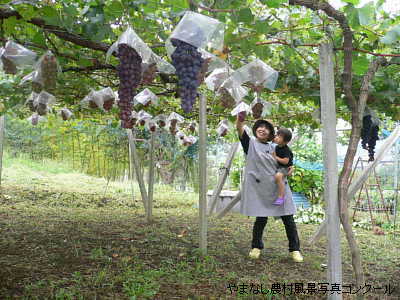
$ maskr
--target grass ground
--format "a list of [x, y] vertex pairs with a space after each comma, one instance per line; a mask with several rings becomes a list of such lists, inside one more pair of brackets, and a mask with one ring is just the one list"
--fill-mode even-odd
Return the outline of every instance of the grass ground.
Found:
[[[265, 235], [266, 248], [260, 260], [254, 261], [247, 258], [253, 219], [232, 213], [221, 220], [209, 218], [208, 255], [202, 256], [198, 250], [198, 212], [196, 208], [197, 194], [177, 192], [167, 186], [157, 186], [155, 196], [154, 223], [146, 224], [137, 185], [133, 187], [135, 194], [132, 198], [132, 186], [127, 183], [111, 183], [106, 187], [106, 181], [76, 173], [54, 162], [36, 163], [22, 159], [13, 159], [6, 157], [3, 175], [3, 187], [0, 199], [0, 299], [249, 299], [272, 299], [271, 289], [292, 284], [298, 288], [303, 284], [305, 290], [310, 291], [314, 283], [319, 289], [326, 280], [326, 240], [312, 246], [306, 243], [318, 225], [298, 225], [305, 261], [301, 264], [295, 264], [288, 258], [286, 238], [282, 222], [270, 220]], [[367, 286], [362, 291], [372, 288], [366, 295], [368, 299], [400, 299], [400, 237], [389, 235], [378, 236], [362, 229], [355, 229], [362, 254]], [[342, 237], [343, 261], [343, 284], [354, 284], [347, 242]], [[284, 299], [324, 299], [325, 295], [320, 292], [316, 294], [293, 293]], [[252, 288], [259, 284], [263, 286], [264, 295], [256, 294], [259, 289]], [[389, 284], [392, 292], [391, 296], [382, 294]], [[355, 298], [344, 294], [345, 299]]]

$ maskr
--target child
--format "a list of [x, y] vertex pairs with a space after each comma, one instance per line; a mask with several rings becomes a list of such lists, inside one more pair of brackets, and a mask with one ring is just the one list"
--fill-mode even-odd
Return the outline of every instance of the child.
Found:
[[293, 153], [287, 145], [290, 141], [292, 137], [292, 133], [288, 129], [284, 128], [280, 128], [277, 132], [277, 134], [274, 141], [277, 145], [273, 154], [273, 157], [277, 160], [278, 164], [278, 169], [275, 175], [275, 180], [278, 186], [278, 198], [272, 203], [279, 206], [284, 203], [285, 192], [285, 188], [284, 179], [288, 174], [288, 168], [293, 165]]

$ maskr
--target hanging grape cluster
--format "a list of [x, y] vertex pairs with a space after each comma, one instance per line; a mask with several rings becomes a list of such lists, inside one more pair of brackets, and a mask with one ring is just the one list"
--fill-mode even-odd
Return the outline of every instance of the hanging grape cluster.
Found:
[[136, 90], [141, 82], [142, 67], [142, 60], [139, 54], [133, 48], [126, 44], [122, 43], [118, 45], [118, 56], [120, 63], [117, 68], [118, 75], [120, 80], [120, 83], [118, 92], [119, 96], [119, 100], [118, 105], [120, 109], [120, 113], [121, 125], [124, 128], [132, 128], [134, 124], [133, 125], [132, 118], [132, 104], [133, 98], [136, 94]]
[[3, 69], [6, 74], [10, 74], [15, 75], [17, 72], [17, 68], [15, 64], [10, 60], [3, 56], [1, 56], [1, 60], [3, 65]]
[[247, 112], [246, 111], [242, 111], [238, 113], [238, 118], [239, 122], [244, 122], [247, 115]]
[[221, 104], [224, 108], [233, 108], [235, 104], [235, 99], [234, 99], [226, 88], [223, 87], [219, 89], [218, 94], [220, 96], [220, 100]]
[[40, 64], [40, 70], [43, 82], [43, 89], [48, 92], [52, 92], [56, 89], [58, 68], [56, 57], [53, 54], [49, 52], [44, 55]]
[[176, 69], [176, 73], [178, 77], [179, 96], [182, 98], [181, 106], [185, 113], [191, 112], [197, 96], [197, 89], [200, 84], [199, 79], [199, 74], [205, 60], [201, 57], [201, 53], [197, 51], [197, 48], [185, 42], [175, 39], [171, 39], [172, 45], [177, 49], [171, 54], [172, 63]]
[[363, 124], [361, 132], [362, 148], [366, 150], [368, 150], [369, 156], [369, 161], [373, 161], [375, 152], [376, 141], [379, 140], [378, 134], [379, 128], [379, 126], [374, 123], [372, 119], [371, 115], [367, 115], [363, 117]]
[[257, 119], [261, 118], [263, 110], [264, 105], [261, 103], [255, 103], [252, 107], [253, 118]]

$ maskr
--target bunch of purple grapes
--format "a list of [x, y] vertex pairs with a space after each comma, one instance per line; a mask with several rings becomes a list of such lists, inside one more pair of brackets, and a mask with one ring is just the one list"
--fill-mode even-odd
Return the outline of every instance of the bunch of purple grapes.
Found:
[[171, 39], [172, 45], [177, 49], [171, 54], [172, 63], [176, 69], [176, 73], [178, 77], [179, 81], [178, 80], [179, 95], [181, 98], [181, 106], [185, 113], [189, 113], [192, 109], [197, 97], [197, 89], [200, 84], [199, 77], [204, 60], [201, 56], [201, 53], [197, 51], [197, 48], [183, 41], [175, 39]]
[[363, 117], [363, 124], [361, 132], [362, 148], [366, 150], [368, 150], [369, 156], [369, 161], [374, 161], [374, 157], [375, 151], [376, 141], [379, 140], [378, 132], [379, 130], [379, 126], [375, 124], [372, 120], [372, 119], [371, 115], [367, 115]]
[[120, 80], [120, 83], [118, 92], [119, 96], [119, 100], [118, 105], [120, 109], [120, 113], [121, 125], [124, 128], [132, 128], [134, 124], [133, 125], [132, 118], [132, 111], [133, 97], [137, 94], [136, 90], [140, 84], [141, 80], [142, 68], [142, 61], [141, 56], [137, 53], [135, 49], [126, 44], [118, 44], [118, 56], [120, 63], [117, 68], [118, 75]]

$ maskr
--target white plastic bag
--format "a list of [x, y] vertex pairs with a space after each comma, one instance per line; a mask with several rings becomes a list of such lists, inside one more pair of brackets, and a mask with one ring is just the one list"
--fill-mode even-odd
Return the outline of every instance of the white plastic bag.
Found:
[[53, 95], [45, 91], [41, 91], [43, 92], [40, 92], [36, 99], [37, 99], [38, 104], [37, 107], [37, 113], [42, 116], [48, 114], [46, 113], [50, 111], [50, 107], [55, 103], [56, 99]]
[[132, 111], [131, 118], [131, 123], [133, 126], [136, 125], [137, 121], [138, 121], [139, 117], [138, 113], [136, 111]]
[[250, 111], [250, 106], [243, 102], [241, 102], [232, 110], [231, 115], [233, 116], [237, 116], [238, 114], [239, 121], [243, 122], [245, 119], [247, 115]]
[[158, 97], [151, 91], [147, 88], [134, 97], [134, 105], [138, 104], [142, 104], [143, 106], [147, 107], [151, 104], [154, 105], [158, 105]]
[[104, 101], [102, 95], [97, 92], [93, 90], [81, 101], [83, 102], [89, 106], [89, 108], [95, 109], [98, 108], [103, 109]]
[[177, 131], [176, 136], [177, 137], [181, 140], [183, 140], [185, 136], [185, 134], [183, 132], [179, 131]]
[[265, 87], [271, 89], [269, 90], [274, 90], [278, 77], [279, 73], [259, 59], [255, 59], [254, 61], [245, 65], [238, 69], [232, 74], [232, 78], [241, 85], [246, 82], [251, 83], [256, 88]]
[[38, 99], [37, 101], [38, 93], [32, 92], [28, 98], [27, 99], [25, 103], [29, 108], [31, 112], [35, 112], [37, 108], [38, 104]]
[[93, 108], [97, 108], [97, 104], [92, 100], [93, 94], [96, 91], [92, 90], [81, 100], [80, 104], [81, 106]]
[[26, 119], [30, 122], [31, 122], [32, 125], [35, 126], [40, 122], [45, 121], [46, 119], [38, 114], [39, 113], [34, 113], [28, 118]]
[[201, 52], [202, 57], [204, 60], [208, 60], [207, 68], [207, 72], [211, 72], [217, 69], [225, 68], [229, 68], [229, 65], [223, 60], [217, 56], [203, 49], [199, 49], [200, 54]]
[[36, 57], [36, 53], [26, 48], [19, 44], [12, 41], [8, 41], [5, 46], [3, 56], [14, 64], [17, 68], [22, 69], [26, 67], [33, 66], [35, 63]]
[[224, 68], [220, 68], [213, 70], [209, 76], [205, 79], [205, 81], [207, 88], [214, 92], [218, 90], [227, 78], [230, 77], [233, 72], [232, 68], [226, 67]]
[[25, 82], [30, 81], [32, 82], [32, 90], [37, 93], [39, 93], [42, 91], [43, 87], [43, 82], [41, 74], [40, 69], [37, 69], [23, 77], [20, 83], [20, 85], [24, 84]]
[[61, 68], [58, 63], [56, 58], [51, 51], [47, 51], [39, 60], [36, 67], [37, 71], [37, 77], [36, 81], [41, 84], [44, 90], [48, 91], [52, 91], [55, 89], [57, 81], [57, 76], [60, 71], [61, 73]]
[[138, 121], [140, 126], [144, 126], [146, 124], [146, 120], [151, 119], [152, 117], [151, 115], [143, 110], [141, 110], [140, 112], [139, 110], [138, 117]]
[[203, 49], [210, 48], [222, 51], [223, 47], [224, 31], [224, 24], [217, 20], [191, 11], [187, 11], [174, 30], [166, 42], [166, 47], [168, 55], [171, 55], [174, 49], [170, 39], [178, 39], [194, 46], [194, 47]]
[[168, 116], [167, 120], [168, 124], [173, 127], [176, 127], [178, 123], [182, 123], [184, 121], [184, 117], [183, 117], [175, 112], [173, 112]]
[[98, 100], [94, 100], [98, 106], [99, 107], [104, 109], [105, 111], [109, 111], [112, 107], [115, 102], [116, 96], [113, 90], [109, 87], [107, 87], [95, 92], [94, 91], [93, 97], [97, 99]]
[[146, 122], [146, 128], [151, 132], [156, 132], [157, 128], [157, 125], [155, 120], [153, 119], [148, 119], [144, 122]]
[[189, 146], [193, 145], [197, 141], [196, 137], [192, 136], [185, 136], [183, 140], [183, 145], [185, 146]]
[[158, 126], [158, 127], [163, 128], [167, 125], [167, 117], [163, 114], [161, 114], [157, 116], [154, 119], [156, 122]]
[[219, 137], [223, 137], [227, 135], [228, 133], [229, 128], [228, 121], [226, 120], [222, 120], [218, 125], [217, 129], [217, 133]]
[[135, 49], [137, 53], [141, 56], [142, 60], [142, 62], [146, 63], [150, 60], [153, 55], [153, 53], [151, 49], [143, 41], [130, 26], [125, 30], [127, 31], [123, 32], [116, 42], [111, 45], [107, 52], [106, 57], [106, 61], [108, 61], [113, 52], [119, 53], [118, 52], [118, 45], [121, 44], [126, 44], [130, 46], [131, 48]]
[[258, 119], [262, 117], [265, 117], [268, 113], [269, 115], [272, 107], [272, 104], [269, 103], [256, 96], [252, 103], [250, 105], [253, 116], [253, 118]]
[[151, 64], [155, 63], [158, 71], [161, 73], [168, 74], [173, 74], [175, 73], [175, 69], [173, 65], [169, 63], [157, 55], [153, 52], [151, 57], [150, 58], [148, 63]]
[[170, 134], [175, 135], [176, 135], [179, 130], [179, 127], [177, 125], [173, 126], [170, 122], [168, 125], [168, 129], [170, 133]]
[[66, 108], [62, 108], [60, 111], [60, 114], [63, 120], [66, 121], [70, 119], [73, 115], [73, 114], [70, 110]]
[[50, 92], [54, 90], [56, 87], [57, 74], [61, 72], [61, 68], [51, 51], [47, 51], [38, 61], [35, 65], [35, 70], [27, 75], [23, 77], [20, 84], [24, 84], [27, 80], [32, 82], [32, 90], [38, 93], [42, 90]]
[[243, 98], [247, 95], [249, 90], [241, 85], [242, 84], [238, 82], [231, 76], [223, 82], [217, 92], [217, 96], [219, 96], [222, 104], [225, 108], [230, 108], [234, 106], [236, 104], [240, 103]]
[[6, 74], [10, 74], [15, 75], [17, 72], [18, 71], [16, 65], [11, 61], [5, 57], [4, 56], [4, 48], [0, 48], [0, 65], [3, 70]]

